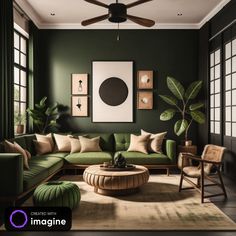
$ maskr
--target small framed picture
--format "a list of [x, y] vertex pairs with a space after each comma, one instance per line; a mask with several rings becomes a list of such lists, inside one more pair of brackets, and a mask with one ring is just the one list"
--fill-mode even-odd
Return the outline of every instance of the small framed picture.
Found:
[[147, 71], [142, 70], [140, 71], [138, 71], [138, 89], [153, 89], [153, 71], [151, 70], [145, 70]]
[[88, 96], [72, 96], [71, 99], [71, 104], [72, 116], [83, 117], [87, 117], [88, 115]]
[[147, 91], [138, 91], [137, 94], [137, 109], [153, 109], [153, 92]]
[[71, 81], [71, 94], [74, 95], [87, 95], [88, 93], [88, 74], [72, 74]]

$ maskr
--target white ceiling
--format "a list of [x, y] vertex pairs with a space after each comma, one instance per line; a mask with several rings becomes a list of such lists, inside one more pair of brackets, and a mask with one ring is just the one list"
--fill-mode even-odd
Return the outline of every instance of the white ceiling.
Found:
[[[153, 1], [142, 4], [127, 10], [129, 14], [154, 20], [157, 23], [151, 28], [184, 29], [197, 29], [199, 28], [225, 6], [230, 0], [153, 0]], [[105, 14], [107, 13], [107, 9], [96, 5], [91, 4], [82, 0], [15, 0], [19, 6], [23, 9], [39, 28], [62, 29], [109, 29], [116, 28], [117, 25], [106, 20], [87, 27], [81, 26], [81, 21], [86, 19]], [[128, 29], [145, 28], [128, 21], [121, 24], [119, 28]], [[108, 5], [115, 2], [115, 0], [99, 0]], [[118, 2], [126, 4], [136, 1], [137, 0], [121, 0]], [[55, 16], [51, 16], [51, 13], [55, 13]], [[182, 14], [182, 16], [178, 16], [178, 12]]]

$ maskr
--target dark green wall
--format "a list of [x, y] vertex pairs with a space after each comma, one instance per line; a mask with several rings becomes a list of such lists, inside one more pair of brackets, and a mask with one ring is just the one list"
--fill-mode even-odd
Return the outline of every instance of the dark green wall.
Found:
[[[39, 30], [39, 36], [38, 79], [35, 83], [35, 95], [37, 100], [46, 94], [51, 102], [58, 102], [66, 106], [70, 106], [71, 73], [88, 73], [91, 75], [91, 63], [94, 60], [133, 60], [135, 74], [134, 83], [136, 86], [136, 74], [139, 69], [154, 70], [155, 88], [157, 92], [154, 97], [154, 110], [134, 110], [135, 123], [91, 123], [91, 112], [88, 118], [72, 118], [69, 116], [64, 116], [62, 131], [70, 130], [89, 132], [93, 131], [116, 132], [128, 131], [137, 132], [142, 128], [149, 131], [169, 131], [169, 137], [176, 138], [173, 132], [173, 122], [161, 122], [159, 119], [160, 114], [167, 106], [158, 98], [157, 94], [164, 94], [167, 92], [166, 81], [166, 76], [169, 75], [179, 79], [184, 85], [188, 85], [193, 81], [198, 79], [198, 30], [124, 30], [120, 32], [121, 41], [117, 42], [116, 37], [117, 31], [111, 30]], [[193, 127], [192, 137], [195, 141], [197, 129]], [[91, 90], [91, 76], [90, 77], [90, 97], [92, 93]], [[90, 112], [91, 110], [91, 96], [90, 98]], [[135, 102], [136, 100], [136, 87], [135, 89]]]

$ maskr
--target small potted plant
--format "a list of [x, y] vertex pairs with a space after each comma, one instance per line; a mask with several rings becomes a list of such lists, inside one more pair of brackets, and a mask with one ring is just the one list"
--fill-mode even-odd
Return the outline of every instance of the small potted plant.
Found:
[[25, 115], [26, 114], [23, 114], [17, 113], [14, 118], [15, 118], [16, 134], [23, 134], [24, 132]]
[[205, 121], [205, 114], [200, 110], [204, 107], [204, 103], [196, 101], [197, 96], [202, 87], [202, 81], [196, 81], [192, 82], [186, 90], [181, 83], [177, 80], [171, 77], [167, 77], [167, 86], [174, 96], [166, 95], [159, 95], [162, 99], [164, 101], [168, 104], [172, 106], [172, 108], [165, 110], [160, 116], [160, 121], [167, 121], [171, 120], [175, 116], [179, 117], [174, 126], [174, 131], [177, 136], [184, 134], [184, 140], [183, 144], [186, 146], [192, 146], [192, 141], [188, 137], [188, 132], [190, 127], [193, 122], [197, 122], [199, 124], [203, 124]]

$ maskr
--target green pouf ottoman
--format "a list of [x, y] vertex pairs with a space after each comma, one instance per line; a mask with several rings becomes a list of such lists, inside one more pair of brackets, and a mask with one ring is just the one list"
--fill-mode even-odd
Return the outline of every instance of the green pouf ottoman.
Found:
[[37, 187], [33, 195], [33, 201], [35, 206], [45, 206], [49, 207], [54, 206], [68, 207], [72, 209], [78, 206], [81, 197], [79, 187], [75, 184], [70, 182], [64, 181], [52, 181], [50, 182], [44, 183]]

